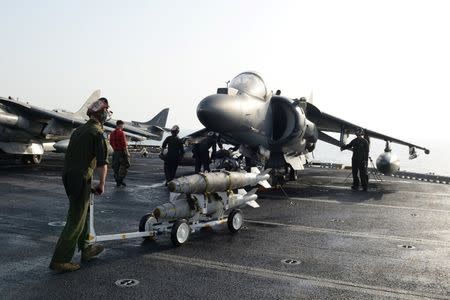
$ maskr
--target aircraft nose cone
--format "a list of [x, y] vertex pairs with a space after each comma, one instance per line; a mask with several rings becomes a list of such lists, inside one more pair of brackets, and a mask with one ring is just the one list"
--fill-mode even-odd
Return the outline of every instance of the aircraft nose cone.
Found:
[[197, 116], [200, 122], [208, 129], [218, 132], [228, 132], [238, 127], [240, 123], [240, 110], [236, 99], [232, 99], [227, 95], [212, 95], [205, 98], [198, 104], [197, 111]]

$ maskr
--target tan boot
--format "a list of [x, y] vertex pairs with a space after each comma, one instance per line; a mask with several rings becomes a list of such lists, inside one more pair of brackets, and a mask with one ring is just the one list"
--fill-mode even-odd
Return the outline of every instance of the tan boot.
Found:
[[104, 249], [105, 248], [101, 245], [89, 245], [88, 247], [82, 250], [82, 257], [81, 257], [83, 261], [88, 261], [92, 258], [96, 256], [101, 253]]
[[80, 265], [75, 263], [70, 262], [68, 263], [63, 263], [51, 262], [49, 266], [50, 269], [55, 271], [59, 273], [62, 273], [75, 271], [80, 269]]

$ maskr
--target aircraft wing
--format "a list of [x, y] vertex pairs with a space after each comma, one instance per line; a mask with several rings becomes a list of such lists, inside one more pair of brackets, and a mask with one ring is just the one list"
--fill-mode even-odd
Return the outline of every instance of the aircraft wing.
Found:
[[9, 99], [4, 98], [0, 98], [0, 103], [7, 107], [15, 112], [20, 113], [26, 116], [29, 116], [38, 121], [46, 122], [52, 119], [65, 123], [73, 124], [75, 127], [85, 123], [87, 121], [82, 118], [73, 118], [68, 115], [63, 114], [53, 111], [45, 109], [30, 105], [27, 103]]
[[[0, 103], [16, 114], [24, 115], [42, 123], [49, 124], [52, 119], [59, 124], [75, 128], [85, 123], [88, 120], [83, 117], [70, 113], [62, 113], [49, 110], [30, 105], [27, 103], [0, 97]], [[154, 133], [148, 132], [147, 130], [136, 128], [130, 125], [125, 125], [124, 130], [127, 136], [134, 140], [141, 141], [147, 139], [159, 139], [159, 135]], [[112, 132], [115, 128], [115, 122], [108, 121], [104, 127], [107, 132]]]
[[[206, 138], [207, 134], [210, 130], [206, 128], [199, 130], [188, 135], [183, 137], [183, 142], [188, 141], [189, 141], [189, 144], [193, 144], [198, 143], [205, 138]], [[232, 137], [225, 134], [221, 134], [220, 137], [220, 142], [223, 144], [235, 145], [239, 145], [239, 143], [235, 141]]]
[[309, 119], [315, 123], [319, 131], [319, 139], [320, 139], [331, 144], [336, 145], [338, 141], [331, 137], [323, 133], [323, 131], [340, 133], [347, 134], [354, 134], [357, 128], [363, 128], [366, 133], [370, 137], [395, 143], [413, 148], [424, 150], [425, 154], [429, 154], [429, 149], [419, 145], [414, 144], [383, 134], [367, 129], [363, 127], [320, 111], [312, 104], [308, 103], [307, 114]]
[[205, 127], [204, 129], [199, 130], [192, 133], [186, 136], [182, 137], [183, 141], [183, 142], [188, 141], [189, 141], [189, 144], [194, 144], [199, 142], [205, 138], [206, 137], [209, 130], [208, 131]]
[[[160, 140], [160, 135], [147, 131], [148, 130], [138, 128], [128, 124], [125, 124], [124, 127], [123, 131], [125, 132], [127, 136], [132, 138], [136, 140], [143, 140], [147, 139]], [[116, 120], [108, 120], [104, 125], [105, 130], [110, 131], [114, 130], [116, 125], [115, 126]], [[108, 130], [111, 129], [113, 130]]]
[[[143, 141], [147, 139], [149, 137], [146, 137], [140, 134], [137, 134], [133, 132], [131, 132], [124, 128], [124, 131], [127, 138], [129, 138], [134, 141]], [[103, 127], [106, 132], [110, 133], [115, 130], [115, 127], [106, 126], [104, 125]], [[148, 136], [148, 133], [147, 134]]]

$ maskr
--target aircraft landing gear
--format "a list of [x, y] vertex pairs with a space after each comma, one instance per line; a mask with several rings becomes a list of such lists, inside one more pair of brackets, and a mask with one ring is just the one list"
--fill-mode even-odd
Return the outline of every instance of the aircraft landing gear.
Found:
[[27, 164], [40, 164], [43, 156], [41, 155], [33, 154], [35, 155], [23, 155], [21, 158], [22, 163]]
[[296, 181], [298, 179], [297, 175], [297, 171], [290, 166], [289, 167], [289, 181]]

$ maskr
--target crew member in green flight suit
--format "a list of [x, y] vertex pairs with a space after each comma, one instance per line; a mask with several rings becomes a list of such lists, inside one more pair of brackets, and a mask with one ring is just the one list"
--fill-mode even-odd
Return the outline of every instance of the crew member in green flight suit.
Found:
[[85, 242], [88, 236], [88, 222], [89, 202], [91, 190], [91, 183], [94, 171], [95, 171], [99, 178], [99, 183], [95, 187], [95, 194], [100, 195], [104, 192], [107, 169], [107, 145], [104, 137], [103, 123], [108, 119], [110, 114], [108, 102], [107, 98], [100, 98], [89, 106], [87, 113], [90, 119], [83, 125], [79, 127], [72, 133], [65, 157], [62, 179], [66, 193], [69, 199], [69, 209], [67, 215], [66, 224], [57, 243], [49, 268], [58, 272], [67, 272], [79, 270], [80, 265], [71, 261], [78, 244], [78, 251], [82, 251], [82, 260], [86, 262], [103, 251], [103, 246], [94, 244], [89, 245]]

